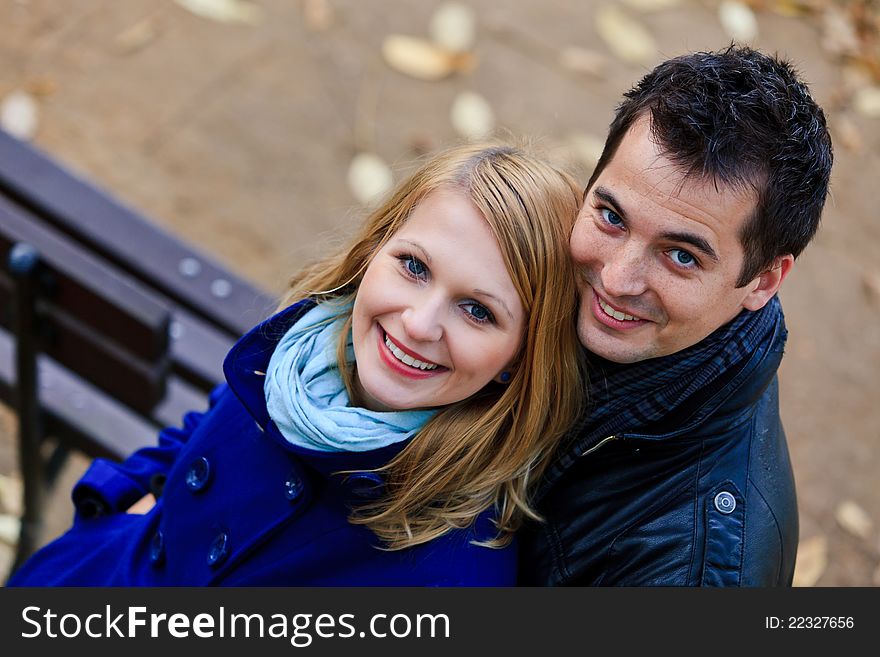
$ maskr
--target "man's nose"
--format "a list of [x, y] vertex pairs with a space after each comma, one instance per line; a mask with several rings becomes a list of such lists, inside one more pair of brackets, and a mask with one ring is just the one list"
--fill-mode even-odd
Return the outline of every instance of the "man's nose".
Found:
[[414, 341], [427, 342], [435, 342], [440, 340], [443, 335], [443, 324], [442, 320], [443, 302], [439, 297], [431, 295], [411, 303], [403, 312], [401, 317], [403, 326], [408, 336]]
[[618, 298], [639, 296], [648, 290], [648, 278], [649, 268], [646, 255], [635, 243], [626, 243], [607, 253], [600, 273], [602, 288], [610, 296]]

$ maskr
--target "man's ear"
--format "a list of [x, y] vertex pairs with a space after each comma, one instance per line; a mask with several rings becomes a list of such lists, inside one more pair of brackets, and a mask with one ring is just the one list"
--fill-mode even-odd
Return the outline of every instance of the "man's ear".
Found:
[[761, 309], [775, 294], [793, 266], [794, 258], [790, 253], [776, 259], [771, 268], [762, 273], [748, 285], [751, 290], [744, 299], [742, 304], [744, 308], [753, 311]]

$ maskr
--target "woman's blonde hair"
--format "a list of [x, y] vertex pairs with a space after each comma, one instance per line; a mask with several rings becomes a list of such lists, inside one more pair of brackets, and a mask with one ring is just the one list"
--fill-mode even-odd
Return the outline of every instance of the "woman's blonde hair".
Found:
[[[350, 521], [368, 526], [392, 550], [427, 542], [453, 529], [468, 527], [483, 510], [495, 506], [498, 536], [485, 544], [499, 546], [507, 544], [526, 518], [540, 519], [528, 500], [562, 437], [580, 413], [585, 395], [582, 355], [576, 332], [577, 291], [568, 251], [569, 236], [580, 201], [580, 190], [568, 175], [517, 148], [501, 144], [472, 144], [452, 148], [434, 156], [398, 188], [388, 201], [370, 214], [349, 247], [306, 268], [294, 277], [283, 306], [303, 298], [351, 303], [372, 256], [398, 231], [421, 200], [438, 188], [458, 190], [470, 199], [491, 227], [527, 317], [523, 340], [510, 381], [505, 385], [492, 382], [468, 399], [443, 407], [392, 461], [380, 469], [388, 478], [385, 497], [356, 509]], [[341, 368], [348, 390], [352, 393], [353, 369]], [[351, 318], [340, 336], [338, 353], [342, 356]]]

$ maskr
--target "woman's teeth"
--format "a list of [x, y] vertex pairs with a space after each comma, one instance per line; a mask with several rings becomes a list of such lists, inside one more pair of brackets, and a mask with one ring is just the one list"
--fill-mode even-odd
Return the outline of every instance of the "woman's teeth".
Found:
[[599, 299], [599, 304], [603, 311], [608, 315], [620, 321], [631, 321], [638, 320], [638, 318], [613, 309], [600, 298]]
[[400, 361], [409, 366], [423, 370], [433, 370], [437, 368], [437, 364], [423, 362], [406, 354], [392, 342], [386, 332], [385, 339], [385, 343], [391, 353]]

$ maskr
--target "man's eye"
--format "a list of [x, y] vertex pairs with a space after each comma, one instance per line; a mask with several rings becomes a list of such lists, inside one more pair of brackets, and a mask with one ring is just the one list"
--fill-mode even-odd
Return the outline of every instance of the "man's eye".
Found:
[[605, 221], [609, 224], [615, 226], [619, 226], [623, 225], [623, 221], [621, 217], [616, 213], [614, 211], [607, 208], [602, 208], [600, 211]]
[[679, 249], [671, 249], [669, 252], [671, 258], [676, 265], [686, 268], [693, 268], [698, 264], [695, 258], [689, 252]]

